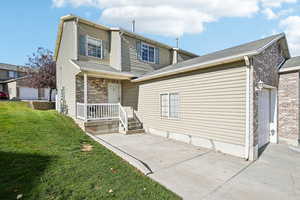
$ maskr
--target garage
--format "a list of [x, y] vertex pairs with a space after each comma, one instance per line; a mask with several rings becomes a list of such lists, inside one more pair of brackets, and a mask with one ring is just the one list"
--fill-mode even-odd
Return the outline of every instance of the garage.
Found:
[[22, 87], [17, 88], [19, 89], [19, 97], [20, 99], [29, 100], [38, 99], [38, 89], [32, 88]]

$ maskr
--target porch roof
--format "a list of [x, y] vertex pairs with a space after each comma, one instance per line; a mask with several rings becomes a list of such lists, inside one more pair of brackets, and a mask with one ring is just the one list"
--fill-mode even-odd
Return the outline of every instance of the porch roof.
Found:
[[138, 76], [134, 74], [129, 72], [123, 72], [113, 68], [111, 66], [98, 63], [95, 63], [86, 61], [70, 60], [72, 64], [73, 64], [82, 71], [85, 72], [91, 73], [100, 74], [108, 76], [112, 76], [121, 79], [128, 79], [133, 78]]

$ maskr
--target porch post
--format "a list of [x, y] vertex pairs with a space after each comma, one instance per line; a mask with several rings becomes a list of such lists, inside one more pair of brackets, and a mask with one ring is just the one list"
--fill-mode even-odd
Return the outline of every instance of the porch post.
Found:
[[84, 118], [86, 122], [87, 120], [87, 104], [88, 98], [87, 91], [88, 87], [87, 83], [88, 85], [87, 80], [87, 75], [88, 74], [84, 73]]

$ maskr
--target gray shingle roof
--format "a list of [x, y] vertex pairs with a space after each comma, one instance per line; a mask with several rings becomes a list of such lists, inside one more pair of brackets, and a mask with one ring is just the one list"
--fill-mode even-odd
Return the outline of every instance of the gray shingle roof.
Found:
[[108, 65], [107, 65], [96, 63], [84, 61], [71, 60], [80, 68], [80, 70], [88, 71], [99, 72], [103, 72], [105, 73], [116, 74], [131, 77], [137, 77], [137, 76], [131, 73], [127, 72], [122, 72]]
[[289, 59], [282, 65], [281, 69], [284, 69], [292, 67], [296, 67], [300, 66], [300, 56], [296, 56], [298, 57], [293, 57]]
[[259, 53], [263, 48], [271, 43], [271, 42], [276, 41], [285, 36], [282, 32], [281, 34], [274, 35], [258, 40], [254, 41], [244, 44], [236, 46], [219, 51], [218, 51], [201, 56], [181, 62], [176, 64], [170, 65], [158, 70], [148, 73], [143, 76], [139, 78], [141, 80], [147, 77], [152, 77], [156, 75], [161, 74], [167, 73], [175, 70], [179, 70], [183, 68], [195, 65], [200, 65], [208, 62], [212, 62], [220, 60], [231, 57], [243, 56], [255, 54]]
[[0, 63], [0, 69], [15, 71], [24, 72], [26, 71], [27, 67], [16, 65], [9, 64], [5, 63]]

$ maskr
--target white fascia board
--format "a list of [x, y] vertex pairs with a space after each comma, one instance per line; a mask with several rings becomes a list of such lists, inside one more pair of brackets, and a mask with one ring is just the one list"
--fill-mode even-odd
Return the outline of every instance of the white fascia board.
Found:
[[199, 64], [190, 65], [188, 66], [173, 70], [159, 73], [157, 74], [152, 75], [139, 78], [132, 80], [132, 82], [138, 82], [161, 77], [168, 76], [180, 73], [192, 71], [199, 69], [202, 69], [215, 66], [221, 64], [232, 63], [230, 62], [240, 61], [244, 59], [244, 53], [243, 55], [239, 55], [237, 56], [224, 58], [210, 61]]
[[97, 70], [93, 69], [93, 70], [85, 68], [83, 68], [79, 66], [74, 62], [70, 59], [69, 61], [77, 68], [82, 72], [87, 72], [94, 73], [92, 72], [105, 74], [107, 75], [116, 76], [124, 78], [129, 79], [133, 77], [134, 77], [134, 75], [126, 73], [111, 72], [102, 70]]
[[300, 66], [295, 66], [295, 67], [281, 68], [279, 71], [279, 73], [288, 72], [292, 71], [296, 71], [300, 70]]
[[174, 74], [186, 72], [191, 71], [198, 69], [206, 68], [207, 67], [211, 67], [216, 65], [228, 63], [241, 60], [244, 60], [244, 57], [247, 56], [249, 57], [257, 55], [274, 43], [276, 41], [284, 37], [284, 34], [282, 34], [277, 37], [259, 49], [258, 50], [250, 51], [245, 53], [232, 56], [225, 57], [223, 58], [205, 62], [204, 63], [191, 65], [177, 69], [169, 71], [163, 72], [156, 74], [143, 77], [132, 80], [132, 82], [138, 82], [147, 80], [161, 77], [165, 76], [174, 75]]

